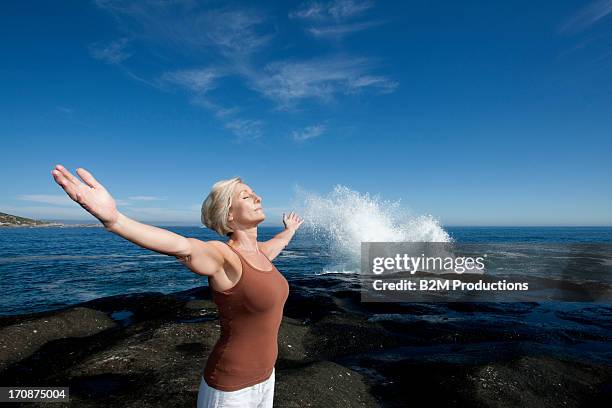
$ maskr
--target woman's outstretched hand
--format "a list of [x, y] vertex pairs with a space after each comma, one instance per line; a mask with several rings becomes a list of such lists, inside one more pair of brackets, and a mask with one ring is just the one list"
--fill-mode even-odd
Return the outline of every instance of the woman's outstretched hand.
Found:
[[285, 226], [286, 229], [290, 229], [294, 231], [296, 231], [304, 221], [304, 220], [299, 217], [293, 212], [292, 212], [287, 215], [286, 216], [284, 212], [283, 214], [283, 222]]
[[103, 223], [105, 227], [111, 225], [118, 219], [119, 215], [115, 201], [105, 188], [86, 170], [82, 168], [78, 168], [76, 172], [85, 183], [82, 182], [61, 165], [58, 164], [51, 172], [56, 182], [60, 185], [70, 198], [79, 204], [83, 208]]

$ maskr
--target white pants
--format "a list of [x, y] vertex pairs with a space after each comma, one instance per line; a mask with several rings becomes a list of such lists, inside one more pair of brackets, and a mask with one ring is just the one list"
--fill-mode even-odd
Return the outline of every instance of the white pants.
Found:
[[200, 384], [197, 402], [197, 408], [231, 408], [235, 407], [246, 408], [273, 408], [273, 403], [275, 376], [275, 367], [272, 372], [269, 378], [259, 383], [234, 391], [223, 391], [210, 387], [206, 382], [202, 375]]

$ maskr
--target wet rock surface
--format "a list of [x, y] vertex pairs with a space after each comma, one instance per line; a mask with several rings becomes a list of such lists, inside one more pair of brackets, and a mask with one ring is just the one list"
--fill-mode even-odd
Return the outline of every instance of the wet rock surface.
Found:
[[[423, 304], [419, 305], [359, 304], [359, 299], [349, 292], [312, 295], [293, 284], [279, 335], [279, 356], [276, 364], [275, 407], [395, 407], [416, 406], [551, 407], [605, 406], [612, 394], [611, 369], [605, 362], [582, 362], [525, 348], [515, 340], [537, 341], [539, 336], [522, 334], [520, 327], [513, 331], [477, 323], [460, 331], [451, 317], [430, 318], [441, 306]], [[206, 286], [172, 294], [148, 293], [103, 298], [50, 312], [0, 318], [0, 385], [5, 386], [70, 386], [70, 403], [52, 403], [57, 407], [195, 407], [202, 372], [209, 354], [220, 333], [217, 311]], [[402, 314], [411, 318], [394, 322], [370, 319], [373, 312]], [[521, 316], [532, 310], [533, 305], [504, 309], [506, 314]], [[477, 306], [464, 306], [456, 313], [472, 313]], [[27, 407], [47, 406], [51, 403], [21, 403]]]

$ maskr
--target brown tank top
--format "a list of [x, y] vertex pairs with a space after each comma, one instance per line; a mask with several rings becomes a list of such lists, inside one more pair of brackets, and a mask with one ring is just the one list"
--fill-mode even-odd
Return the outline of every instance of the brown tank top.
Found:
[[289, 294], [289, 286], [287, 281], [274, 265], [267, 271], [255, 268], [236, 250], [227, 244], [239, 256], [242, 266], [242, 275], [233, 287], [225, 291], [216, 291], [211, 286], [212, 298], [218, 307], [221, 333], [206, 363], [203, 374], [205, 381], [209, 386], [224, 391], [233, 391], [262, 382], [271, 376], [278, 354], [278, 333], [282, 318], [284, 306]]

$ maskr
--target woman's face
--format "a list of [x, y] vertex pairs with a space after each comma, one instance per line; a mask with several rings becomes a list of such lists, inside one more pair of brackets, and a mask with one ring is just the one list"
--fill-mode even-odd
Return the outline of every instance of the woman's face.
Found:
[[261, 198], [247, 185], [243, 183], [238, 183], [234, 189], [232, 200], [232, 204], [230, 208], [229, 217], [230, 224], [233, 228], [240, 227], [250, 228], [257, 225], [265, 219], [265, 215], [261, 203]]

